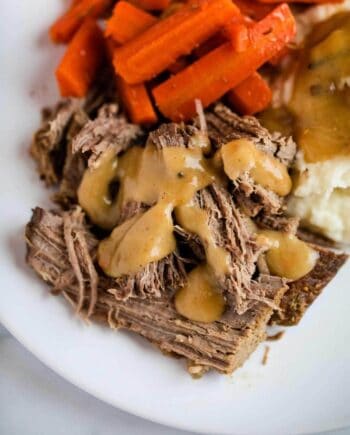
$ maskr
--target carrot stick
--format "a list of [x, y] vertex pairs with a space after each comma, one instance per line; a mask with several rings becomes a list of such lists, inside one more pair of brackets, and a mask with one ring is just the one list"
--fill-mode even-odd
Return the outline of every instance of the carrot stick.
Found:
[[130, 118], [133, 123], [140, 124], [153, 124], [157, 122], [157, 116], [152, 106], [152, 104], [144, 84], [132, 85], [125, 82], [122, 78], [117, 76], [117, 87], [119, 94], [122, 99], [124, 107]]
[[113, 15], [107, 22], [105, 33], [105, 36], [110, 37], [118, 44], [123, 44], [130, 40], [138, 34], [145, 30], [157, 22], [156, 17], [138, 8], [127, 2], [122, 0], [117, 3], [113, 11]]
[[111, 0], [79, 0], [81, 1], [74, 0], [69, 10], [55, 21], [49, 30], [49, 34], [53, 42], [58, 43], [68, 43], [72, 37], [81, 25], [86, 17], [98, 18], [104, 14], [108, 10], [111, 5]]
[[270, 103], [272, 98], [272, 94], [271, 90], [266, 82], [259, 73], [255, 72], [233, 89], [227, 93], [226, 97], [229, 104], [240, 113], [243, 115], [251, 115], [260, 112], [266, 108], [267, 108]]
[[238, 7], [243, 15], [247, 16], [254, 20], [259, 20], [263, 18], [271, 12], [273, 8], [273, 6], [268, 4], [259, 3], [259, 1], [253, 0], [234, 0], [234, 2]]
[[[172, 120], [176, 121], [189, 119], [195, 115], [195, 99], [200, 99], [205, 108], [210, 104], [221, 97], [228, 91], [236, 86], [252, 74], [272, 56], [279, 52], [283, 46], [294, 37], [296, 30], [294, 18], [287, 4], [282, 4], [264, 19], [252, 27], [254, 42], [242, 53], [235, 52], [230, 42], [222, 45], [165, 82], [153, 89], [153, 94], [157, 106], [163, 114]], [[268, 26], [269, 32], [265, 31]]]
[[114, 65], [116, 72], [122, 76], [127, 83], [134, 84], [139, 83], [152, 78], [169, 67], [180, 56], [189, 54], [195, 47], [206, 40], [220, 29], [222, 25], [235, 15], [239, 15], [239, 11], [230, 0], [197, 0], [196, 4], [192, 3], [188, 4], [174, 14], [158, 22], [116, 52], [114, 59]]
[[[113, 16], [108, 22], [105, 34], [113, 37], [107, 39], [107, 48], [109, 56], [112, 59], [115, 49], [116, 51], [117, 43], [127, 42], [142, 32], [147, 25], [151, 25], [157, 21], [155, 17], [122, 0], [116, 6], [113, 12]], [[116, 83], [119, 95], [122, 101], [124, 107], [132, 122], [139, 124], [145, 124], [149, 125], [157, 122], [157, 117], [147, 90], [144, 84], [131, 85], [125, 82], [118, 74], [116, 77]]]
[[82, 25], [69, 44], [65, 53], [56, 71], [56, 75], [61, 95], [65, 97], [70, 96], [77, 97], [81, 97], [85, 96], [98, 71], [103, 61], [105, 53], [105, 48], [103, 34], [94, 20], [88, 18]]
[[170, 0], [131, 0], [132, 3], [136, 6], [147, 11], [157, 11], [166, 9], [169, 5], [170, 4]]

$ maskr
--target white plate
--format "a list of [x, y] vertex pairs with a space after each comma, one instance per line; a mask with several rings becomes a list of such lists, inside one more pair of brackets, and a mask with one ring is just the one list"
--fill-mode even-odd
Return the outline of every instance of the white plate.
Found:
[[263, 367], [261, 360], [265, 344], [261, 346], [243, 368], [230, 377], [212, 373], [195, 382], [186, 373], [181, 362], [163, 356], [142, 339], [124, 332], [115, 333], [105, 328], [85, 325], [75, 318], [62, 300], [49, 295], [46, 288], [25, 265], [23, 228], [30, 216], [30, 209], [36, 205], [48, 206], [48, 193], [40, 183], [28, 154], [28, 146], [32, 132], [39, 124], [39, 108], [45, 103], [54, 101], [57, 97], [52, 73], [62, 50], [50, 46], [46, 34], [46, 28], [63, 5], [60, 1], [34, 0], [30, 1], [14, 0], [2, 4], [2, 22], [0, 28], [1, 63], [0, 72], [1, 131], [0, 172], [1, 185], [0, 226], [0, 271], [1, 281], [0, 320], [25, 346], [50, 367], [78, 386], [105, 401], [137, 415], [172, 426], [200, 432], [254, 434], [302, 433], [329, 430], [350, 425], [350, 324], [349, 319], [350, 293], [348, 287], [350, 276], [349, 265], [342, 270], [309, 311], [299, 326], [289, 329], [281, 341], [270, 344], [271, 350], [267, 365]]

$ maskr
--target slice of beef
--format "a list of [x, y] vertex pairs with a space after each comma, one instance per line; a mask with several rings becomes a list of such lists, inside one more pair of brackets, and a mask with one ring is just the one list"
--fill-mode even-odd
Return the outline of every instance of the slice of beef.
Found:
[[[27, 249], [27, 260], [36, 273], [52, 286], [55, 292], [60, 291], [75, 307], [88, 314], [89, 309], [93, 319], [107, 323], [114, 328], [126, 328], [143, 336], [156, 345], [164, 352], [174, 355], [184, 357], [190, 362], [190, 372], [197, 375], [211, 368], [224, 373], [230, 373], [242, 364], [266, 336], [266, 325], [272, 313], [272, 308], [263, 303], [259, 303], [242, 315], [236, 314], [232, 307], [228, 308], [220, 321], [209, 324], [189, 321], [178, 314], [175, 310], [171, 295], [167, 292], [159, 298], [151, 296], [145, 299], [140, 297], [124, 300], [115, 297], [112, 280], [99, 272], [97, 287], [97, 300], [92, 302], [97, 272], [93, 265], [96, 255], [96, 240], [84, 223], [79, 209], [64, 213], [60, 215], [37, 208], [34, 212], [31, 220], [26, 229]], [[259, 285], [263, 286], [265, 294], [278, 305], [285, 291], [283, 280], [269, 276], [262, 276]]]
[[25, 232], [27, 247], [27, 262], [40, 276], [43, 280], [51, 284], [55, 293], [60, 292], [74, 283], [77, 291], [77, 312], [83, 308], [84, 303], [88, 300], [88, 306], [85, 307], [90, 316], [93, 311], [97, 297], [97, 289], [98, 277], [93, 263], [98, 242], [90, 232], [84, 221], [84, 215], [79, 207], [68, 212], [58, 213], [47, 212], [37, 206], [33, 211], [31, 221], [27, 224]]
[[63, 168], [65, 159], [65, 137], [67, 130], [74, 115], [81, 108], [81, 101], [74, 99], [68, 99], [60, 102], [52, 109], [47, 108], [43, 110], [42, 117], [42, 123], [39, 129], [35, 134], [30, 148], [30, 152], [37, 164], [37, 168], [40, 176], [45, 182], [47, 186], [51, 186], [57, 183], [61, 178]]
[[347, 260], [348, 255], [342, 253], [338, 253], [332, 250], [316, 245], [309, 245], [319, 252], [319, 258], [316, 265], [312, 271], [302, 278], [294, 282], [289, 283], [289, 289], [285, 294], [281, 301], [280, 310], [275, 312], [271, 320], [271, 323], [288, 326], [290, 326], [298, 324], [305, 312], [320, 294], [324, 288], [334, 277], [338, 271]]
[[72, 147], [73, 154], [82, 153], [88, 157], [88, 165], [93, 166], [101, 155], [108, 148], [112, 146], [116, 148], [116, 153], [123, 151], [136, 140], [141, 138], [143, 133], [140, 127], [136, 125], [128, 123], [123, 115], [118, 114], [118, 105], [114, 104], [106, 104], [101, 107], [98, 112], [98, 116], [94, 120], [87, 122], [77, 135], [73, 138]]
[[[291, 138], [285, 138], [278, 134], [270, 134], [267, 129], [261, 126], [258, 120], [254, 117], [249, 116], [241, 117], [232, 112], [231, 110], [222, 104], [217, 104], [213, 109], [213, 111], [206, 114], [207, 125], [209, 137], [216, 148], [232, 140], [246, 138], [254, 142], [257, 148], [279, 159], [282, 163], [288, 167], [292, 164], [296, 153], [296, 146], [294, 142]], [[263, 212], [270, 215], [280, 213], [283, 208], [284, 200], [273, 192], [254, 182], [248, 174], [243, 174], [240, 178], [233, 183], [233, 193], [238, 203], [250, 217], [254, 217]]]

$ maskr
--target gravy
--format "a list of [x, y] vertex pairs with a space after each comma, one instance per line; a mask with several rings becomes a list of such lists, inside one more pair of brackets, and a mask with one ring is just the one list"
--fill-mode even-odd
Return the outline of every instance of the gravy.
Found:
[[100, 243], [98, 249], [98, 262], [107, 275], [114, 277], [119, 277], [126, 274], [134, 274], [151, 262], [158, 261], [165, 257], [175, 250], [176, 246], [176, 242], [173, 233], [173, 225], [171, 216], [172, 206], [166, 203], [160, 202], [145, 212], [138, 215], [128, 220], [114, 229], [109, 237]]
[[212, 274], [207, 265], [203, 264], [198, 266], [189, 273], [187, 282], [184, 288], [180, 289], [175, 296], [175, 307], [178, 312], [185, 317], [193, 321], [197, 321], [206, 323], [210, 323], [219, 319], [223, 313], [225, 308], [225, 299], [217, 287], [216, 282], [213, 278]]
[[335, 16], [326, 21], [316, 25], [314, 30], [307, 39], [299, 60], [299, 66], [297, 70], [293, 95], [288, 107], [294, 115], [295, 137], [299, 147], [303, 150], [305, 161], [309, 163], [321, 162], [339, 155], [348, 155], [350, 151], [350, 131], [349, 127], [350, 111], [350, 13], [346, 12]]
[[246, 139], [238, 139], [223, 145], [220, 151], [222, 158], [225, 173], [230, 179], [234, 181], [243, 173], [248, 171], [255, 182], [273, 191], [280, 196], [285, 196], [291, 191], [292, 185], [291, 179], [285, 166], [276, 158], [260, 150], [250, 141]]
[[103, 154], [95, 167], [86, 169], [83, 176], [82, 180], [78, 189], [78, 199], [79, 203], [89, 216], [93, 222], [102, 228], [107, 229], [113, 229], [118, 219], [118, 207], [111, 197], [109, 191], [110, 182], [116, 177], [118, 164], [118, 160], [115, 154], [115, 149], [112, 147]]
[[293, 280], [296, 280], [308, 274], [315, 266], [318, 257], [318, 253], [304, 242], [293, 235], [281, 232], [265, 230], [258, 233], [258, 243], [269, 246], [266, 255], [266, 259], [270, 272], [275, 275]]

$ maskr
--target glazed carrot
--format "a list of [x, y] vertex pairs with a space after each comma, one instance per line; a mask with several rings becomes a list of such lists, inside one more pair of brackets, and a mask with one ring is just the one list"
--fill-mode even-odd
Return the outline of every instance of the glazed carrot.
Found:
[[72, 37], [81, 25], [86, 17], [97, 18], [103, 15], [108, 10], [112, 3], [112, 0], [79, 0], [81, 1], [74, 0], [69, 10], [54, 22], [49, 31], [49, 34], [53, 42], [60, 43], [68, 43]]
[[226, 97], [229, 104], [231, 106], [243, 115], [251, 115], [259, 112], [267, 108], [270, 103], [272, 98], [272, 94], [271, 90], [266, 82], [259, 73], [255, 72], [233, 89], [227, 93]]
[[131, 85], [125, 82], [121, 77], [117, 77], [117, 87], [119, 94], [122, 99], [124, 107], [130, 118], [133, 123], [140, 124], [153, 124], [157, 122], [157, 116], [152, 106], [151, 101], [144, 84]]
[[[252, 74], [272, 56], [279, 52], [283, 46], [294, 37], [296, 30], [294, 18], [287, 4], [282, 4], [264, 19], [253, 26], [254, 42], [242, 53], [235, 52], [230, 42], [222, 45], [165, 82], [153, 89], [153, 96], [160, 111], [170, 119], [176, 121], [189, 119], [195, 115], [195, 99], [200, 99], [205, 108], [210, 104], [218, 99], [231, 89], [235, 87]], [[268, 24], [269, 32], [265, 31]], [[258, 31], [262, 31], [259, 38]]]
[[272, 11], [273, 7], [273, 5], [266, 4], [260, 3], [256, 0], [234, 0], [234, 2], [238, 7], [241, 11], [242, 14], [249, 17], [254, 20], [259, 20], [263, 18]]
[[118, 44], [123, 44], [131, 39], [157, 22], [156, 17], [146, 12], [127, 2], [122, 0], [117, 3], [113, 11], [113, 15], [107, 22], [105, 33], [105, 36], [110, 37]]
[[189, 54], [194, 48], [214, 34], [229, 20], [235, 15], [239, 14], [238, 8], [229, 0], [197, 0], [196, 4], [192, 3], [188, 4], [174, 14], [158, 22], [117, 51], [114, 57], [114, 65], [116, 72], [122, 76], [127, 83], [134, 84], [139, 83], [152, 78], [169, 67], [180, 56]]
[[169, 5], [170, 4], [170, 0], [131, 0], [131, 2], [135, 5], [140, 8], [149, 11], [151, 11], [156, 10], [154, 11], [162, 10], [166, 9]]
[[77, 97], [81, 97], [85, 96], [98, 71], [103, 61], [105, 53], [105, 48], [103, 34], [94, 20], [88, 18], [82, 25], [69, 44], [65, 53], [56, 71], [56, 75], [61, 95], [65, 97], [70, 96]]
[[[114, 51], [117, 49], [118, 44], [116, 40], [120, 43], [130, 40], [139, 34], [144, 30], [144, 26], [151, 25], [156, 21], [156, 18], [149, 14], [124, 1], [120, 1], [114, 9], [113, 16], [109, 21], [107, 25], [106, 34], [113, 37], [106, 40], [109, 58], [112, 59]], [[157, 122], [157, 117], [147, 90], [144, 84], [131, 85], [125, 82], [122, 77], [116, 75], [116, 83], [119, 95], [122, 101], [124, 107], [132, 122], [139, 124], [145, 124], [149, 125]]]

